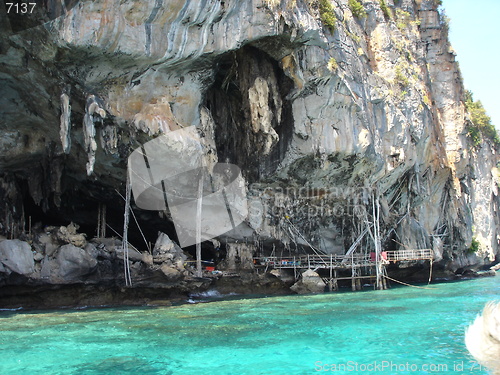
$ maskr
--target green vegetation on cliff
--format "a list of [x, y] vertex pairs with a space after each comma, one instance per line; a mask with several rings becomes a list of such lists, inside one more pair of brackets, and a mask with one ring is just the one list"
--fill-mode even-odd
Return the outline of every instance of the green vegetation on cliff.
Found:
[[320, 16], [323, 23], [330, 31], [333, 35], [335, 28], [336, 17], [332, 6], [329, 0], [320, 0], [319, 2], [319, 6]]
[[380, 6], [386, 20], [392, 19], [392, 13], [391, 8], [390, 10], [385, 2], [385, 0], [380, 0]]
[[500, 146], [500, 139], [495, 127], [491, 122], [491, 118], [487, 114], [485, 109], [480, 101], [474, 101], [473, 94], [470, 90], [467, 90], [465, 94], [465, 105], [470, 115], [471, 121], [472, 123], [467, 126], [467, 130], [474, 146], [476, 147], [480, 145], [483, 139], [489, 140], [491, 142], [496, 146]]
[[473, 254], [480, 250], [480, 242], [474, 237], [473, 236], [470, 247], [467, 249], [467, 253], [469, 254]]
[[349, 0], [348, 5], [349, 3], [349, 7], [353, 15], [358, 18], [362, 18], [367, 16], [367, 14], [362, 4], [357, 0]]
[[337, 70], [338, 68], [338, 64], [335, 58], [331, 57], [333, 58], [330, 58], [328, 64], [327, 63], [327, 68], [332, 72]]

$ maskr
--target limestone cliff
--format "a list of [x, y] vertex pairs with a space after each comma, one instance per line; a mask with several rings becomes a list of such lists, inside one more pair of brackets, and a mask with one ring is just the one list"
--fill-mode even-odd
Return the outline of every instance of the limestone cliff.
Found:
[[[473, 148], [465, 130], [469, 120], [464, 105], [464, 90], [459, 68], [447, 37], [447, 26], [433, 0], [361, 0], [365, 14], [353, 13], [346, 0], [329, 0], [336, 27], [325, 25], [325, 0], [177, 0], [133, 1], [101, 0], [80, 2], [62, 16], [44, 25], [17, 32], [3, 28], [0, 41], [1, 116], [0, 159], [0, 229], [6, 237], [16, 238], [27, 231], [29, 217], [46, 225], [76, 222], [92, 236], [100, 204], [107, 203], [109, 226], [120, 229], [123, 203], [117, 191], [124, 192], [127, 156], [135, 149], [160, 134], [193, 125], [199, 128], [207, 144], [213, 145], [215, 160], [237, 164], [245, 177], [250, 208], [248, 218], [237, 229], [219, 238], [219, 242], [254, 241], [257, 247], [295, 249], [311, 245], [328, 253], [344, 253], [372, 220], [375, 200], [380, 208], [381, 243], [384, 249], [433, 248], [442, 268], [452, 272], [469, 266], [491, 264], [498, 255], [499, 217], [497, 150], [487, 141]], [[159, 229], [175, 237], [169, 213], [135, 210], [148, 240], [154, 242]], [[481, 244], [475, 254], [469, 250], [473, 237]], [[368, 234], [359, 243], [367, 250], [372, 246]], [[2, 10], [0, 22], [7, 25], [6, 13]], [[217, 246], [208, 243], [207, 251]]]

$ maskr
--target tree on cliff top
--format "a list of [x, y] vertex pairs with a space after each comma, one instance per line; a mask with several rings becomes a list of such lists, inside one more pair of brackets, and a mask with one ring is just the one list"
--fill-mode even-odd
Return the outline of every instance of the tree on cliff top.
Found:
[[467, 90], [465, 94], [465, 105], [471, 117], [472, 124], [468, 126], [468, 132], [474, 146], [478, 146], [484, 138], [489, 140], [496, 146], [500, 146], [500, 138], [494, 126], [491, 122], [491, 118], [487, 114], [485, 109], [480, 101], [474, 101], [472, 91]]

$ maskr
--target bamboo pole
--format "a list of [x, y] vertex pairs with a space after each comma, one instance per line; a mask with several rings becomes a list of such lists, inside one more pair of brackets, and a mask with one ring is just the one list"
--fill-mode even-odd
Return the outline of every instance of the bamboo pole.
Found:
[[431, 257], [430, 262], [430, 271], [429, 276], [428, 285], [430, 284], [432, 279], [433, 264], [433, 260]]
[[101, 205], [99, 202], [98, 206], [97, 221], [97, 238], [101, 238], [101, 232], [100, 234], [101, 226]]
[[[376, 211], [375, 192], [372, 195], [372, 206], [373, 228], [373, 238], [375, 250], [375, 257], [376, 279], [376, 289], [383, 289], [382, 280], [380, 256], [379, 240], [379, 236], [378, 229], [379, 231], [378, 219], [379, 219]], [[378, 197], [377, 199], [377, 205], [378, 203]]]
[[338, 283], [338, 279], [337, 281], [338, 276], [336, 268], [334, 271], [334, 275], [333, 288], [336, 292], [337, 291], [339, 290]]
[[351, 257], [351, 287], [352, 291], [354, 291], [356, 290], [356, 286], [355, 281], [356, 271], [354, 263], [354, 254], [352, 254]]
[[333, 256], [334, 255], [330, 254], [330, 279], [332, 278], [333, 262]]
[[106, 204], [102, 204], [101, 213], [101, 221], [100, 219], [101, 225], [100, 233], [103, 239], [104, 238], [106, 237], [106, 220], [107, 212], [106, 214], [107, 208]]
[[201, 176], [199, 180], [198, 190], [196, 220], [196, 253], [197, 275], [198, 277], [202, 277], [201, 251], [201, 219], [202, 211], [203, 195], [204, 173], [203, 168], [201, 171]]
[[[151, 254], [152, 254], [152, 247], [151, 242], [147, 241], [147, 240], [140, 226], [133, 210], [131, 208], [130, 211], [134, 220], [143, 239], [145, 243], [146, 247]], [[125, 201], [126, 201], [126, 199], [119, 191], [115, 189], [115, 190], [120, 197]]]
[[22, 226], [22, 233], [25, 234], [26, 232], [26, 221], [25, 214], [24, 210], [23, 210], [21, 218]]
[[122, 245], [124, 257], [124, 270], [125, 282], [126, 286], [132, 286], [132, 282], [130, 272], [129, 256], [128, 237], [129, 214], [130, 212], [131, 190], [131, 186], [129, 173], [127, 171], [126, 189], [125, 204], [124, 217], [124, 221]]
[[[106, 236], [106, 204], [100, 203], [99, 202], [98, 209], [97, 232], [97, 238], [105, 238]], [[125, 198], [121, 197], [125, 200]]]

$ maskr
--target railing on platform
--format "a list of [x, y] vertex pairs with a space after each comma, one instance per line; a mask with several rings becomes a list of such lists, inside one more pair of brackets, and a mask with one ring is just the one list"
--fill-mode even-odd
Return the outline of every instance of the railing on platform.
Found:
[[358, 266], [365, 265], [370, 265], [374, 263], [371, 259], [369, 255], [363, 255], [359, 254], [347, 257], [344, 255], [338, 255], [333, 254], [329, 255], [306, 255], [286, 257], [262, 257], [254, 258], [256, 264], [264, 265], [276, 268], [309, 268], [311, 269], [326, 268], [352, 267], [354, 265]]
[[394, 251], [389, 251], [385, 252], [386, 254], [386, 259], [393, 262], [400, 261], [404, 261], [427, 260], [432, 260], [434, 257], [434, 253], [432, 249], [406, 249], [402, 250]]
[[[349, 256], [333, 254], [327, 255], [304, 255], [284, 257], [258, 257], [253, 259], [256, 265], [268, 266], [274, 268], [307, 268], [311, 269], [328, 268], [347, 268], [363, 266], [371, 266], [375, 265], [375, 253], [370, 254], [353, 254]], [[434, 255], [432, 249], [416, 249], [414, 250], [385, 251], [381, 253], [382, 261], [390, 262], [403, 261], [432, 260]]]

